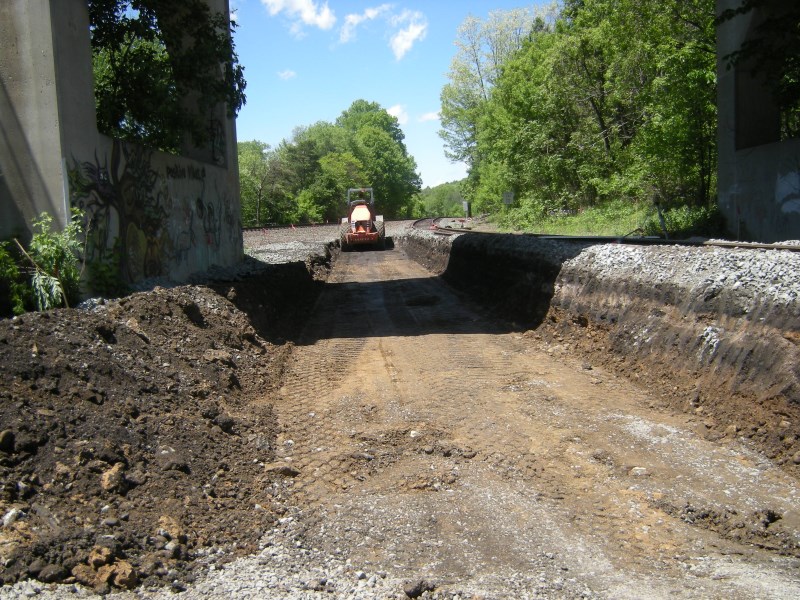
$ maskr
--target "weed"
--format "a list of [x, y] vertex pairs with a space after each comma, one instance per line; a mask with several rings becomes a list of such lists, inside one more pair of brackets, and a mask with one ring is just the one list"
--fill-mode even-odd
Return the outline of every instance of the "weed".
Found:
[[557, 235], [592, 236], [624, 236], [642, 228], [647, 220], [650, 212], [655, 211], [650, 204], [618, 200], [607, 202], [575, 212], [565, 211], [549, 211], [539, 210], [530, 220], [525, 230], [537, 233]]
[[46, 310], [63, 306], [67, 307], [78, 300], [80, 292], [81, 264], [80, 257], [82, 249], [80, 239], [82, 232], [82, 214], [73, 208], [71, 222], [60, 232], [52, 232], [52, 217], [44, 212], [32, 223], [35, 231], [27, 250], [16, 240], [17, 246], [26, 260], [26, 266], [23, 270], [29, 275], [34, 301], [38, 310]]
[[[726, 233], [725, 220], [717, 206], [709, 207], [692, 207], [684, 205], [668, 209], [663, 214], [668, 236], [672, 239], [685, 239], [693, 236], [706, 237], [724, 237]], [[657, 217], [652, 215], [644, 225], [644, 230], [647, 235], [661, 236], [663, 233]]]
[[10, 242], [0, 242], [0, 317], [7, 317], [24, 313], [31, 300], [30, 288], [26, 284], [18, 266], [16, 257], [12, 254]]

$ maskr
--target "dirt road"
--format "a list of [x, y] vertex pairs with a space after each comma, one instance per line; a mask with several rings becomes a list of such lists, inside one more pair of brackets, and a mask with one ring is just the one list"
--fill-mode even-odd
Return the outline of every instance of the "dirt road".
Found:
[[618, 597], [800, 598], [797, 552], [800, 500], [795, 480], [739, 445], [708, 442], [694, 432], [686, 417], [668, 413], [644, 390], [587, 364], [557, 356], [530, 333], [512, 331], [486, 318], [399, 251], [342, 253], [294, 354], [275, 408], [281, 425], [275, 468], [297, 476], [289, 479], [294, 503], [303, 510], [309, 544], [325, 552], [348, 555], [352, 563], [415, 580], [431, 581], [440, 592], [476, 593], [491, 597], [520, 597], [546, 593], [560, 597]]
[[[778, 466], [777, 444], [791, 451], [797, 419], [729, 412], [730, 434], [721, 435], [705, 413], [686, 410], [680, 386], [692, 372], [683, 371], [674, 381], [674, 399], [664, 394], [665, 379], [635, 362], [612, 372], [618, 362], [601, 353], [608, 344], [594, 326], [572, 328], [586, 334], [584, 345], [568, 330], [545, 324], [529, 332], [488, 315], [406, 256], [402, 248], [337, 254], [326, 284], [312, 280], [303, 261], [279, 264], [309, 248], [284, 237], [295, 232], [257, 232], [279, 263], [252, 277], [217, 285], [160, 288], [85, 310], [59, 310], [4, 322], [0, 430], [0, 599], [86, 597], [111, 592], [110, 598], [174, 598], [177, 591], [192, 599], [800, 598], [800, 497], [793, 462]], [[748, 435], [750, 423], [770, 436], [769, 446]], [[305, 236], [322, 245], [331, 232], [316, 228]]]

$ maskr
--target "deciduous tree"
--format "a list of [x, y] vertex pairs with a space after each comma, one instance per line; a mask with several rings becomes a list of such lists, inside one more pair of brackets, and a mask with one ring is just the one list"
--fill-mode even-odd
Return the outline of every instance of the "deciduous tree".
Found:
[[167, 151], [177, 150], [188, 134], [198, 146], [204, 144], [210, 136], [209, 119], [214, 106], [224, 102], [229, 116], [235, 116], [245, 101], [243, 68], [239, 63], [231, 35], [234, 26], [225, 14], [212, 12], [203, 0], [87, 0], [89, 9], [99, 131], [109, 135], [143, 143]]

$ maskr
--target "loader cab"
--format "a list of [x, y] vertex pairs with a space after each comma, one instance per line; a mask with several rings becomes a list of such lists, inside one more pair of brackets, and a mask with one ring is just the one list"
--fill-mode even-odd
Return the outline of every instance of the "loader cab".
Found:
[[378, 245], [382, 250], [385, 246], [385, 227], [382, 215], [376, 215], [373, 188], [350, 188], [347, 192], [347, 216], [342, 219], [340, 227], [340, 244], [343, 251], [354, 245], [365, 244]]

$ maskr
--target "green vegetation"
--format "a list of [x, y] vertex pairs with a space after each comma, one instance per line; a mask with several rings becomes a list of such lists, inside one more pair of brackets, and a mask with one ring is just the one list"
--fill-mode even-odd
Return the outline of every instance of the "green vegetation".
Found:
[[26, 310], [26, 306], [32, 303], [31, 289], [25, 282], [20, 272], [19, 267], [10, 242], [0, 242], [0, 317], [23, 314]]
[[452, 217], [459, 217], [464, 216], [463, 201], [460, 184], [459, 182], [450, 182], [432, 188], [428, 187], [421, 191], [417, 199], [417, 204], [414, 211], [414, 216], [419, 217], [439, 217], [443, 216]]
[[80, 258], [82, 254], [81, 238], [83, 234], [82, 213], [73, 209], [72, 220], [62, 231], [52, 232], [52, 217], [44, 212], [33, 222], [34, 234], [26, 249], [17, 239], [0, 243], [0, 316], [9, 316], [13, 314], [21, 314], [27, 310], [47, 310], [59, 307], [67, 307], [78, 301], [80, 294], [80, 283], [83, 265]]
[[559, 235], [592, 236], [625, 236], [631, 234], [641, 235], [644, 231], [649, 219], [655, 215], [655, 207], [651, 204], [639, 203], [617, 200], [571, 212], [567, 211], [542, 215], [538, 219], [527, 220], [519, 214], [519, 209], [510, 209], [498, 218], [498, 224], [507, 229], [523, 229], [529, 232]]
[[[577, 210], [546, 214], [532, 220], [527, 220], [520, 215], [519, 209], [511, 209], [497, 215], [496, 222], [504, 229], [555, 235], [588, 236], [649, 236], [664, 237], [664, 231], [661, 226], [656, 207], [651, 203], [622, 200], [612, 200], [601, 204]], [[663, 211], [667, 238], [672, 239], [685, 239], [693, 236], [708, 237], [721, 237], [725, 235], [724, 220], [716, 207], [698, 207], [680, 206]]]
[[[686, 239], [694, 236], [714, 238], [725, 237], [726, 231], [724, 218], [716, 206], [709, 207], [705, 206], [699, 207], [679, 206], [666, 210], [663, 215], [669, 239]], [[662, 235], [662, 230], [657, 217], [651, 215], [643, 227], [645, 235]]]
[[397, 119], [373, 101], [357, 100], [333, 123], [321, 122], [294, 130], [291, 140], [285, 140], [274, 149], [259, 141], [239, 142], [238, 147], [243, 226], [259, 226], [270, 223], [323, 222], [337, 221], [344, 213], [344, 203], [347, 189], [354, 187], [372, 187], [381, 213], [388, 218], [409, 217], [415, 213], [414, 197], [420, 191], [420, 180], [413, 157], [408, 155]]
[[[676, 221], [714, 221], [699, 216], [701, 208], [709, 213], [716, 197], [715, 8], [714, 0], [569, 0], [538, 13], [522, 10], [492, 13], [485, 22], [470, 16], [462, 25], [447, 85], [442, 89], [442, 135], [451, 157], [467, 162], [468, 177], [461, 187], [465, 198], [473, 204], [473, 212], [497, 215], [499, 222], [509, 228], [539, 230], [546, 227], [575, 232], [580, 230], [617, 235], [645, 226], [644, 218], [658, 203], [668, 215], [679, 207], [690, 207]], [[511, 208], [502, 206], [502, 193], [513, 190], [516, 200]], [[575, 225], [565, 225], [564, 214], [574, 214]], [[619, 221], [613, 232], [606, 226]]]
[[212, 12], [203, 0], [185, 0], [181, 2], [166, 2], [162, 0], [88, 0], [90, 19], [98, 129], [109, 136], [134, 141], [168, 152], [179, 150], [187, 133], [198, 146], [207, 142], [210, 136], [209, 120], [213, 107], [224, 102], [230, 116], [235, 116], [245, 101], [243, 68], [239, 65], [231, 35], [234, 24], [229, 25], [227, 15]]
[[[725, 224], [716, 206], [716, 24], [763, 5], [781, 6], [781, 0], [743, 0], [740, 8], [716, 17], [714, 0], [566, 0], [546, 7], [493, 12], [484, 20], [470, 16], [460, 26], [447, 83], [441, 91], [441, 134], [448, 157], [467, 163], [467, 179], [420, 191], [413, 158], [407, 155], [397, 121], [374, 103], [358, 100], [333, 123], [319, 123], [295, 131], [292, 138], [273, 150], [252, 141], [240, 145], [244, 223], [248, 225], [337, 219], [344, 188], [372, 184], [387, 216], [461, 216], [463, 200], [470, 201], [473, 214], [484, 214], [505, 229], [585, 235], [663, 234], [662, 218], [668, 237], [725, 236]], [[800, 9], [786, 6], [758, 27], [756, 38], [725, 58], [731, 65], [746, 64], [775, 74], [775, 94], [782, 110], [784, 135], [795, 135], [798, 129], [797, 22]], [[510, 207], [502, 203], [504, 192], [513, 192], [515, 200]]]

